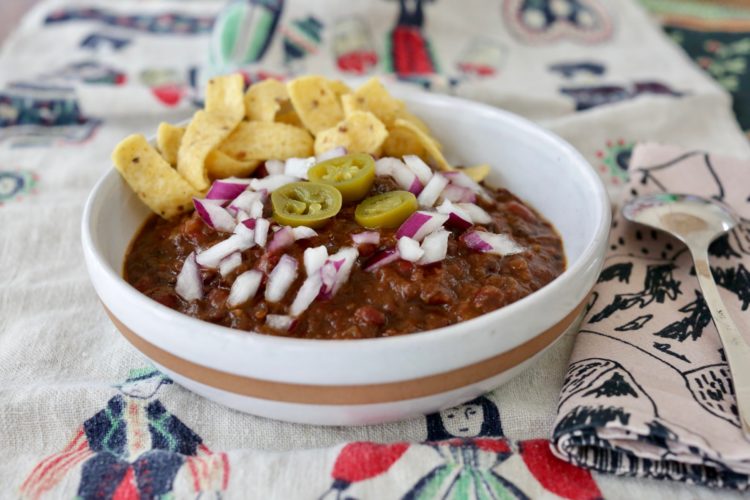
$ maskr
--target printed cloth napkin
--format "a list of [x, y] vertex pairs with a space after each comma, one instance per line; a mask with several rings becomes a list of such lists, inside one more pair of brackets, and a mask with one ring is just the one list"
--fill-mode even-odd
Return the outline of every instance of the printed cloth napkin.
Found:
[[[212, 23], [226, 2], [218, 0], [44, 0], [35, 6], [0, 50], [0, 484], [0, 497], [49, 498], [456, 498], [632, 499], [637, 498], [742, 498], [738, 491], [690, 487], [683, 483], [618, 477], [575, 466], [552, 455], [548, 440], [575, 335], [565, 335], [528, 370], [501, 387], [464, 405], [400, 422], [359, 427], [302, 426], [235, 412], [195, 395], [173, 383], [118, 334], [102, 310], [83, 265], [79, 227], [84, 201], [97, 180], [109, 169], [112, 146], [130, 133], [153, 134], [159, 121], [176, 122], [190, 117], [206, 73]], [[254, 61], [242, 68], [249, 80], [313, 73], [344, 79], [377, 76], [497, 105], [536, 121], [569, 141], [589, 160], [615, 200], [624, 189], [629, 156], [635, 142], [653, 140], [750, 159], [750, 145], [736, 123], [728, 94], [669, 41], [636, 2], [619, 0], [247, 0], [253, 9]], [[712, 55], [717, 65], [727, 58], [722, 50]]]
[[[591, 298], [563, 383], [554, 430], [554, 453], [579, 465], [617, 474], [676, 479], [703, 484], [747, 488], [750, 469], [750, 443], [741, 432], [732, 381], [722, 346], [699, 286], [689, 253], [683, 244], [669, 235], [626, 221], [619, 212], [614, 217], [608, 258]], [[635, 147], [630, 163], [630, 196], [661, 192], [693, 194], [729, 203], [743, 219], [740, 225], [710, 246], [710, 266], [723, 300], [740, 330], [750, 338], [750, 163], [708, 153], [646, 143]]]

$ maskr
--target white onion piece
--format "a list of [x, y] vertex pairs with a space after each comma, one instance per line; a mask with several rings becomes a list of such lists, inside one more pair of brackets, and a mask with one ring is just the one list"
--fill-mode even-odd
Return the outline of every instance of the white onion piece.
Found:
[[202, 298], [203, 294], [203, 283], [197, 263], [194, 251], [185, 260], [182, 268], [177, 277], [175, 291], [180, 297], [187, 301], [197, 300]]
[[355, 262], [359, 254], [355, 248], [345, 247], [329, 257], [326, 263], [320, 270], [323, 283], [320, 294], [324, 298], [330, 298], [335, 295], [344, 283], [348, 280]]
[[231, 200], [235, 198], [248, 188], [250, 180], [248, 179], [240, 179], [232, 177], [214, 181], [205, 197], [207, 199], [215, 199], [224, 201]]
[[299, 226], [292, 229], [293, 235], [295, 241], [297, 240], [311, 238], [316, 236], [319, 234], [315, 230], [306, 226]]
[[416, 240], [420, 241], [429, 234], [437, 230], [448, 220], [448, 216], [443, 214], [421, 211], [417, 211], [412, 214], [399, 228], [396, 233], [396, 237], [399, 238], [403, 236], [407, 236]]
[[290, 307], [290, 314], [293, 316], [298, 316], [308, 308], [321, 292], [322, 282], [321, 274], [318, 267], [313, 273], [310, 273], [300, 288], [293, 302]]
[[430, 264], [444, 260], [447, 254], [448, 238], [451, 234], [449, 232], [441, 229], [427, 236], [422, 243], [421, 248], [424, 252], [424, 254], [417, 264], [424, 265]]
[[293, 229], [288, 226], [284, 226], [275, 232], [271, 241], [268, 245], [267, 249], [270, 254], [284, 249], [292, 245], [295, 240]]
[[241, 246], [240, 250], [245, 250], [254, 246], [255, 244], [254, 233], [254, 229], [250, 229], [249, 224], [245, 224], [244, 222], [236, 225], [234, 232], [234, 235], [238, 236], [241, 240], [240, 244]]
[[242, 261], [241, 252], [234, 252], [228, 256], [223, 259], [219, 264], [219, 270], [222, 277], [225, 277], [234, 270], [241, 265]]
[[284, 174], [285, 166], [285, 162], [280, 160], [266, 160], [265, 165], [266, 171], [268, 175], [280, 175]]
[[401, 188], [417, 195], [421, 192], [423, 186], [418, 177], [399, 159], [391, 157], [381, 158], [375, 162], [376, 170], [376, 175], [381, 176], [391, 176]]
[[427, 185], [433, 176], [433, 171], [422, 159], [415, 155], [406, 155], [402, 158], [406, 165], [418, 178], [422, 184]]
[[347, 150], [344, 146], [339, 146], [324, 152], [317, 156], [316, 161], [319, 163], [331, 159], [343, 156], [347, 154]]
[[250, 212], [254, 203], [262, 203], [264, 196], [263, 192], [248, 191], [244, 191], [231, 201], [227, 207], [228, 211], [237, 214], [239, 211]]
[[199, 265], [210, 268], [218, 268], [220, 261], [232, 253], [237, 251], [241, 251], [245, 241], [241, 236], [233, 235], [232, 236], [224, 240], [197, 254], [196, 261]]
[[316, 164], [316, 157], [309, 157], [307, 158], [290, 158], [285, 161], [284, 172], [283, 172], [286, 176], [290, 176], [302, 179], [308, 179], [307, 173], [310, 167]]
[[407, 236], [403, 236], [398, 240], [397, 247], [400, 258], [412, 262], [417, 262], [424, 254], [424, 250], [421, 249], [419, 242]]
[[377, 253], [366, 262], [364, 269], [365, 271], [370, 272], [374, 271], [399, 259], [399, 251], [395, 248], [389, 248], [381, 251]]
[[421, 206], [428, 207], [432, 207], [435, 203], [442, 192], [449, 182], [447, 178], [436, 172], [418, 196], [418, 201]]
[[472, 231], [464, 235], [464, 242], [470, 248], [485, 253], [490, 253], [502, 256], [515, 254], [524, 252], [526, 250], [505, 234], [499, 234], [482, 231]]
[[227, 300], [230, 307], [235, 307], [247, 301], [255, 296], [260, 286], [263, 276], [262, 272], [255, 270], [249, 270], [237, 276], [231, 287], [229, 296]]
[[294, 325], [296, 319], [292, 317], [287, 315], [270, 314], [266, 316], [265, 322], [267, 326], [274, 329], [282, 331], [289, 331]]
[[358, 245], [367, 244], [371, 244], [378, 245], [380, 241], [380, 234], [375, 231], [365, 231], [365, 232], [354, 234], [351, 236], [354, 243]]
[[303, 258], [305, 270], [307, 275], [310, 276], [317, 272], [324, 264], [328, 257], [327, 248], [321, 244], [320, 246], [308, 248], [304, 251]]
[[250, 207], [249, 214], [251, 218], [260, 218], [263, 216], [264, 206], [263, 201], [254, 201]]
[[261, 247], [265, 247], [267, 240], [268, 233], [270, 226], [270, 222], [266, 219], [262, 218], [258, 218], [255, 222], [255, 243]]
[[478, 224], [488, 224], [492, 222], [492, 217], [483, 209], [479, 206], [475, 204], [471, 203], [458, 203], [454, 205], [460, 209], [464, 210], [470, 216], [473, 223]]
[[269, 192], [271, 192], [289, 183], [297, 181], [298, 179], [294, 177], [285, 175], [268, 175], [267, 177], [252, 179], [250, 183], [251, 188], [256, 191], [263, 189]]
[[295, 279], [297, 275], [297, 270], [298, 264], [296, 259], [284, 254], [269, 275], [268, 281], [266, 285], [265, 298], [268, 302], [277, 302], [283, 299], [284, 296]]
[[221, 231], [230, 232], [234, 229], [236, 222], [233, 216], [213, 200], [210, 201], [194, 198], [194, 205], [198, 214], [201, 218], [208, 226]]
[[476, 201], [476, 193], [470, 189], [449, 183], [441, 194], [441, 198], [454, 202], [470, 202], [472, 203]]

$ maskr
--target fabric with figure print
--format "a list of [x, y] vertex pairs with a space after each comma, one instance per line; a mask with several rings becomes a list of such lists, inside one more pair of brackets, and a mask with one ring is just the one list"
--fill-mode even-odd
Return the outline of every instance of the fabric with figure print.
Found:
[[[648, 369], [680, 381], [708, 429], [699, 432], [663, 411], [650, 379], [605, 349], [575, 358], [563, 379], [576, 333], [570, 330], [526, 369], [501, 387], [484, 394], [455, 391], [447, 409], [397, 422], [349, 427], [304, 426], [242, 414], [191, 393], [150, 364], [110, 323], [88, 278], [82, 253], [80, 222], [87, 194], [111, 165], [110, 152], [120, 139], [136, 132], [151, 136], [160, 122], [183, 123], [203, 104], [206, 81], [215, 74], [238, 70], [248, 85], [270, 77], [283, 81], [305, 73], [320, 74], [355, 85], [372, 76], [406, 92], [444, 93], [502, 108], [536, 122], [567, 140], [585, 157], [603, 181], [615, 205], [626, 194], [671, 182], [671, 167], [655, 168], [671, 158], [638, 161], [635, 144], [650, 140], [750, 159], [750, 144], [736, 123], [729, 92], [738, 99], [733, 109], [744, 117], [747, 46], [743, 32], [718, 34], [682, 27], [670, 17], [671, 40], [635, 0], [234, 0], [98, 0], [38, 0], [0, 49], [0, 409], [0, 498], [67, 498], [156, 499], [209, 498], [360, 499], [401, 498], [582, 500], [652, 498], [741, 498], [746, 476], [730, 471], [743, 457], [730, 455], [713, 440], [713, 432], [736, 433], [728, 371], [715, 346], [713, 327], [678, 244], [646, 231], [614, 234], [612, 255], [591, 298], [583, 339], [611, 342], [598, 331], [634, 344], [645, 331]], [[746, 227], [713, 245], [713, 271], [722, 291], [742, 316], [750, 309], [749, 232]], [[684, 158], [704, 192], [739, 204], [745, 182], [726, 181], [725, 161], [695, 154]], [[462, 165], [454, 144], [474, 137], [470, 128], [439, 138], [449, 161]], [[564, 390], [556, 444], [567, 443], [562, 459], [552, 453], [549, 440], [561, 386]], [[725, 26], [750, 18], [750, 9], [733, 8]], [[677, 0], [642, 0], [661, 14]], [[643, 477], [627, 480], [597, 471], [623, 470]], [[692, 64], [672, 41], [681, 38], [698, 64]], [[371, 414], [385, 419], [392, 415], [387, 404]], [[649, 478], [689, 479], [702, 487]], [[609, 422], [589, 432], [592, 422]], [[583, 461], [584, 449], [597, 460]], [[383, 359], [384, 370], [399, 370]], [[539, 187], [555, 185], [552, 177]]]
[[[697, 282], [691, 258], [684, 245], [671, 236], [626, 221], [618, 214], [614, 218], [609, 256], [593, 294], [565, 377], [554, 433], [556, 454], [576, 463], [619, 474], [640, 475], [746, 489], [750, 472], [750, 450], [742, 437], [730, 374], [718, 334]], [[629, 164], [631, 195], [659, 192], [688, 193], [722, 201], [732, 206], [743, 219], [740, 225], [710, 246], [710, 266], [728, 310], [742, 332], [749, 331], [750, 263], [750, 163], [703, 152], [653, 144], [636, 145]]]

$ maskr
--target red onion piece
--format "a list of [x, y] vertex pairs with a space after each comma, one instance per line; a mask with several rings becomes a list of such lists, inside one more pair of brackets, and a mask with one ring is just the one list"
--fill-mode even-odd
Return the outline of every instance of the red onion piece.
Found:
[[248, 179], [228, 178], [214, 181], [206, 195], [205, 199], [230, 200], [235, 198], [248, 188], [250, 180]]
[[345, 147], [339, 146], [322, 153], [316, 157], [316, 162], [322, 162], [331, 159], [343, 156], [347, 154], [347, 150]]
[[492, 222], [492, 217], [483, 209], [479, 206], [475, 204], [471, 203], [458, 203], [454, 205], [459, 209], [464, 210], [470, 217], [473, 223], [478, 224], [488, 224]]
[[285, 161], [284, 171], [284, 175], [304, 179], [308, 179], [307, 173], [310, 167], [316, 164], [316, 157], [309, 157], [307, 158], [290, 158]]
[[303, 283], [290, 307], [290, 314], [293, 316], [298, 316], [308, 308], [321, 292], [322, 282], [321, 274], [318, 268], [316, 271], [309, 275]]
[[264, 196], [263, 192], [247, 191], [242, 192], [228, 204], [227, 210], [232, 213], [238, 213], [239, 211], [250, 212], [254, 203], [262, 203]]
[[371, 272], [376, 270], [399, 259], [399, 251], [395, 248], [389, 248], [381, 251], [372, 256], [365, 265], [364, 270], [368, 272]]
[[251, 219], [250, 214], [242, 210], [238, 210], [235, 216], [235, 220], [236, 220], [238, 224], [243, 222], [246, 220]]
[[285, 162], [280, 160], [267, 160], [265, 163], [266, 171], [268, 175], [280, 175], [284, 174]]
[[254, 201], [250, 209], [249, 214], [251, 218], [259, 218], [263, 216], [264, 206], [263, 202], [259, 201]]
[[261, 247], [265, 247], [267, 240], [268, 233], [270, 226], [270, 222], [266, 219], [261, 218], [257, 218], [255, 225], [255, 242]]
[[294, 177], [285, 175], [280, 175], [269, 175], [263, 178], [255, 178], [250, 181], [250, 186], [254, 191], [265, 190], [271, 192], [289, 183], [297, 181], [298, 179]]
[[526, 250], [505, 234], [498, 234], [485, 231], [472, 231], [463, 235], [463, 240], [467, 247], [485, 253], [490, 253], [502, 256], [520, 253]]
[[246, 242], [243, 237], [237, 235], [233, 235], [228, 238], [219, 242], [207, 249], [197, 254], [196, 261], [199, 265], [210, 268], [217, 268], [221, 260], [228, 256], [235, 251], [241, 251]]
[[454, 202], [468, 202], [472, 203], [476, 201], [476, 193], [470, 189], [450, 183], [445, 188], [441, 194], [441, 198]]
[[324, 264], [328, 258], [327, 248], [322, 245], [315, 247], [308, 248], [304, 251], [303, 258], [306, 275], [311, 276], [319, 270]]
[[232, 215], [214, 201], [210, 201], [194, 198], [193, 201], [197, 212], [203, 221], [209, 226], [220, 231], [231, 232], [236, 225], [236, 221]]
[[375, 171], [377, 176], [392, 176], [394, 171], [394, 165], [401, 163], [397, 158], [389, 157], [379, 158], [375, 163]]
[[433, 206], [444, 189], [448, 184], [448, 179], [439, 173], [435, 173], [419, 195], [418, 200], [420, 206], [427, 207], [431, 207]]
[[219, 270], [222, 277], [225, 277], [241, 265], [242, 261], [241, 252], [234, 252], [220, 261], [219, 266]]
[[424, 252], [424, 254], [417, 264], [424, 265], [430, 264], [444, 260], [447, 254], [448, 240], [450, 233], [442, 229], [426, 236], [422, 243], [421, 248]]
[[365, 232], [354, 234], [351, 236], [354, 243], [358, 245], [367, 244], [371, 244], [378, 245], [380, 241], [380, 234], [375, 231], [365, 231]]
[[293, 229], [288, 226], [284, 226], [274, 234], [272, 239], [267, 248], [269, 253], [274, 253], [282, 250], [292, 245], [295, 240]]
[[297, 240], [311, 238], [316, 236], [319, 234], [314, 230], [306, 226], [299, 226], [292, 229], [293, 235], [295, 241]]
[[437, 230], [448, 220], [448, 216], [443, 214], [421, 211], [417, 211], [412, 214], [399, 228], [396, 233], [396, 237], [408, 236], [418, 241], [420, 241], [427, 235]]
[[355, 262], [359, 254], [356, 248], [346, 247], [341, 249], [336, 253], [330, 256], [326, 263], [320, 269], [323, 284], [320, 293], [321, 298], [328, 299], [335, 295], [341, 287], [348, 280]]
[[458, 186], [466, 188], [483, 197], [488, 197], [488, 196], [484, 188], [479, 184], [462, 172], [456, 171], [444, 172], [444, 174], [450, 181], [450, 182]]
[[240, 250], [245, 250], [255, 245], [254, 234], [254, 230], [249, 228], [248, 226], [242, 223], [235, 226], [234, 234], [240, 238]]
[[230, 290], [229, 296], [227, 300], [230, 307], [235, 307], [244, 303], [255, 296], [260, 286], [263, 276], [261, 272], [257, 270], [249, 270], [237, 276]]
[[455, 213], [451, 212], [448, 216], [448, 220], [446, 221], [445, 226], [461, 231], [464, 231], [469, 228], [472, 227], [472, 223], [465, 219]]
[[176, 293], [187, 302], [203, 298], [203, 284], [199, 268], [196, 262], [195, 252], [192, 252], [185, 260], [182, 268], [177, 277], [175, 289]]
[[296, 322], [295, 318], [285, 315], [270, 314], [266, 316], [265, 322], [267, 326], [276, 330], [287, 332], [293, 328]]
[[258, 219], [251, 218], [247, 218], [242, 221], [242, 224], [246, 226], [247, 228], [252, 229], [254, 230], [256, 226], [257, 220]]
[[269, 275], [268, 281], [266, 285], [265, 296], [266, 301], [271, 302], [277, 302], [283, 299], [284, 296], [294, 281], [297, 275], [297, 270], [298, 264], [296, 259], [284, 254]]
[[449, 217], [445, 224], [446, 226], [455, 228], [460, 230], [464, 230], [472, 226], [473, 221], [470, 215], [462, 208], [452, 203], [446, 199], [437, 209], [438, 212], [446, 215]]
[[407, 236], [399, 238], [397, 245], [398, 253], [401, 259], [411, 262], [417, 262], [424, 254], [424, 250], [421, 249], [419, 242]]
[[406, 155], [402, 158], [406, 165], [418, 178], [423, 185], [427, 185], [433, 176], [433, 171], [422, 159], [415, 155]]
[[402, 189], [407, 190], [418, 196], [421, 191], [423, 186], [418, 177], [399, 159], [390, 157], [386, 157], [376, 161], [376, 175], [387, 176], [391, 176]]

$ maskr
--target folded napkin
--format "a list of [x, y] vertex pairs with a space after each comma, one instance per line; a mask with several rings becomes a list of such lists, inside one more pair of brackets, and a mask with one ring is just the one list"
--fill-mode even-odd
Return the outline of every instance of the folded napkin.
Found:
[[[553, 452], [572, 463], [615, 474], [672, 479], [708, 485], [747, 489], [750, 470], [750, 444], [741, 433], [731, 377], [718, 334], [701, 294], [689, 252], [676, 238], [626, 221], [618, 213], [614, 215], [609, 252], [604, 269], [593, 292], [570, 361], [560, 398], [553, 434]], [[742, 225], [715, 242], [710, 248], [711, 268], [726, 306], [742, 332], [750, 339], [750, 162], [654, 144], [637, 145], [630, 160], [630, 192], [631, 196], [655, 192], [687, 193], [720, 200], [732, 206], [743, 218]]]

